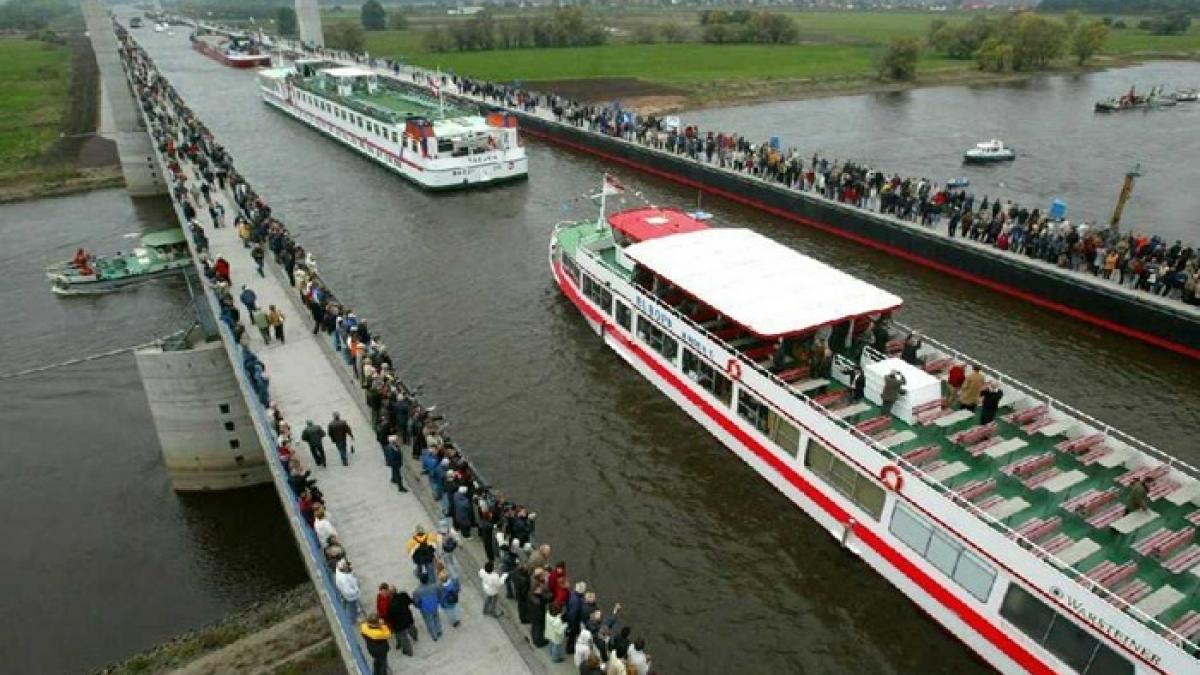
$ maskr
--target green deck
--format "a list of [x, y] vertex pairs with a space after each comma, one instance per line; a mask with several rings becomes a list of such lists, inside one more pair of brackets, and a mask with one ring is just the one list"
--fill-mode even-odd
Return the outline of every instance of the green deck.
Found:
[[[920, 424], [912, 425], [893, 417], [889, 428], [896, 433], [910, 430], [916, 437], [883, 451], [891, 459], [925, 446], [936, 445], [941, 449], [939, 459], [948, 463], [961, 462], [970, 469], [939, 485], [951, 491], [975, 480], [995, 479], [997, 488], [987, 494], [1023, 498], [1030, 506], [1003, 520], [1007, 526], [1015, 529], [1033, 518], [1060, 517], [1063, 526], [1055, 534], [1065, 534], [1075, 541], [1091, 537], [1101, 548], [1073, 566], [1076, 571], [1085, 572], [1106, 561], [1122, 564], [1132, 560], [1138, 564], [1138, 575], [1110, 590], [1118, 591], [1138, 579], [1147, 583], [1153, 592], [1166, 585], [1172, 586], [1185, 597], [1157, 615], [1156, 620], [1168, 626], [1190, 611], [1200, 611], [1200, 578], [1187, 568], [1177, 574], [1169, 572], [1157, 559], [1140, 555], [1130, 546], [1163, 527], [1173, 531], [1194, 527], [1185, 517], [1199, 510], [1190, 500], [1179, 507], [1161, 498], [1149, 504], [1158, 517], [1128, 535], [1121, 535], [1109, 527], [1092, 528], [1084, 517], [1062, 509], [1064, 502], [1091, 489], [1119, 488], [1123, 499], [1128, 490], [1117, 485], [1114, 480], [1130, 470], [1122, 465], [1109, 469], [1097, 464], [1084, 466], [1076, 456], [1055, 448], [1066, 436], [1046, 436], [1038, 432], [1026, 433], [1020, 426], [1002, 420], [1015, 401], [1003, 401], [995, 421], [998, 427], [997, 435], [1005, 439], [1020, 438], [1029, 445], [998, 460], [983, 454], [975, 456], [949, 439], [953, 434], [978, 425], [978, 414], [947, 427]], [[1046, 452], [1052, 452], [1056, 468], [1062, 471], [1078, 470], [1088, 475], [1085, 480], [1059, 495], [1053, 495], [1044, 489], [1028, 487], [1021, 479], [1008, 475], [1001, 470], [1005, 465]], [[630, 279], [631, 272], [616, 264], [615, 251], [607, 231], [598, 232], [594, 223], [581, 223], [562, 227], [556, 237], [565, 253], [574, 256], [581, 247], [596, 251], [608, 269]], [[843, 419], [853, 425], [879, 416], [882, 410], [866, 401], [870, 408]], [[834, 381], [811, 394], [816, 395], [846, 389]], [[862, 347], [857, 353], [841, 353], [858, 364]], [[1168, 555], [1166, 559], [1188, 548], [1186, 543]], [[872, 433], [876, 437], [887, 435], [886, 429]]]
[[402, 124], [408, 117], [422, 117], [433, 120], [443, 117], [452, 118], [467, 116], [469, 112], [447, 103], [443, 110], [436, 99], [422, 94], [415, 90], [409, 91], [400, 84], [380, 79], [375, 94], [368, 93], [365, 82], [356, 83], [350, 97], [340, 96], [332, 85], [326, 86], [319, 75], [312, 77], [295, 80], [299, 87], [314, 94], [339, 103], [382, 122], [390, 124]]

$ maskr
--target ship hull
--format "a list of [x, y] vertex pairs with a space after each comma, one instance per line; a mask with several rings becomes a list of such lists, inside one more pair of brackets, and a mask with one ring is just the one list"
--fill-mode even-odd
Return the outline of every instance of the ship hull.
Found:
[[271, 66], [271, 60], [269, 55], [230, 56], [207, 41], [198, 38], [193, 41], [193, 49], [226, 66], [239, 69], [247, 69]]
[[528, 161], [525, 156], [477, 164], [469, 167], [450, 167], [442, 169], [422, 166], [328, 120], [302, 108], [272, 91], [262, 89], [262, 96], [265, 103], [347, 147], [365, 156], [424, 189], [432, 191], [449, 191], [478, 188], [523, 180], [528, 177]]

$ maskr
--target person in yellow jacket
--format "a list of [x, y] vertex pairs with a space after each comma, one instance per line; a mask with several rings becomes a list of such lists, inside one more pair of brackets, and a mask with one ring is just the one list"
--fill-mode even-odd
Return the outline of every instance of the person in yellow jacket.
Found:
[[436, 557], [439, 546], [439, 539], [437, 535], [432, 533], [427, 533], [423, 526], [418, 525], [413, 536], [407, 541], [406, 550], [416, 568], [416, 573], [419, 577], [424, 571], [428, 579], [436, 579]]
[[373, 661], [373, 675], [388, 675], [387, 657], [390, 649], [390, 641], [392, 634], [385, 622], [376, 614], [371, 614], [365, 621], [360, 624], [360, 632], [366, 644], [367, 650]]
[[243, 218], [239, 218], [236, 226], [238, 235], [242, 242], [244, 248], [250, 248], [251, 230], [249, 222]]
[[966, 378], [959, 390], [959, 402], [962, 408], [975, 411], [979, 403], [981, 394], [985, 381], [984, 377], [978, 366], [972, 365]]

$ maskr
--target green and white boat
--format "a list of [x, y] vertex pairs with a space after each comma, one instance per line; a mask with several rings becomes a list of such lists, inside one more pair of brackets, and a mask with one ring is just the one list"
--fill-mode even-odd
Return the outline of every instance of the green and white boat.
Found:
[[148, 233], [141, 237], [140, 244], [131, 251], [104, 257], [94, 256], [81, 247], [73, 259], [48, 267], [46, 273], [52, 284], [51, 289], [54, 293], [62, 295], [96, 294], [111, 292], [148, 279], [175, 271], [190, 264], [191, 260], [183, 231], [178, 228]]

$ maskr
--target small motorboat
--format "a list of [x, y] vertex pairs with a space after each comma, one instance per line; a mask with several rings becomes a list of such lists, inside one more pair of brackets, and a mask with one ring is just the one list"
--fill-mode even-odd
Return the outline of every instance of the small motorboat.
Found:
[[51, 282], [51, 291], [60, 295], [93, 294], [111, 292], [154, 277], [173, 272], [191, 264], [191, 259], [183, 232], [179, 229], [171, 229], [147, 234], [141, 238], [140, 245], [130, 252], [104, 257], [98, 257], [81, 248], [76, 253], [73, 259], [52, 265], [45, 270]]
[[991, 163], [1015, 160], [1015, 152], [999, 140], [993, 139], [988, 141], [979, 143], [964, 153], [964, 163]]
[[1200, 97], [1200, 90], [1196, 89], [1181, 89], [1174, 92], [1173, 96], [1177, 102], [1196, 102]]
[[970, 179], [961, 176], [948, 179], [945, 184], [948, 189], [964, 189], [970, 185]]

